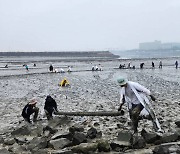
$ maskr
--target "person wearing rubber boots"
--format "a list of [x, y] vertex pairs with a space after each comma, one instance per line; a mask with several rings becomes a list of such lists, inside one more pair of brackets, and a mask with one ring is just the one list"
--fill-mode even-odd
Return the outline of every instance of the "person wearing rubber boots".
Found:
[[122, 106], [126, 101], [128, 108], [130, 117], [132, 122], [132, 126], [135, 134], [136, 133], [138, 132], [138, 123], [140, 118], [144, 116], [145, 117], [151, 120], [152, 120], [155, 131], [160, 132], [162, 132], [159, 122], [155, 115], [148, 98], [146, 97], [149, 96], [150, 96], [153, 101], [155, 101], [155, 98], [148, 89], [144, 87], [138, 83], [130, 81], [122, 77], [116, 80], [121, 87], [120, 96], [120, 106], [118, 110], [119, 111], [121, 111], [122, 107]]
[[57, 105], [56, 101], [49, 95], [48, 95], [45, 100], [44, 110], [46, 114], [48, 120], [49, 120], [53, 119], [53, 115], [51, 114], [58, 112]]
[[39, 111], [39, 108], [37, 107], [36, 106], [37, 101], [34, 97], [23, 109], [22, 114], [21, 114], [25, 121], [29, 122], [27, 123], [32, 123], [30, 119], [30, 117], [33, 113], [34, 114], [33, 117], [33, 122], [36, 122], [37, 120], [38, 115]]

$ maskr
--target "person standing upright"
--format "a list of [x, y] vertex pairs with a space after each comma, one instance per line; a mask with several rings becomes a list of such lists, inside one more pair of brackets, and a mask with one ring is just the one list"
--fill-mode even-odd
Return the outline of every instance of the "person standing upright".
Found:
[[152, 67], [154, 70], [155, 66], [154, 62], [152, 62], [152, 63]]
[[178, 61], [176, 61], [175, 64], [176, 70], [178, 67]]
[[52, 63], [49, 67], [49, 71], [52, 72], [53, 72], [53, 68]]
[[160, 61], [159, 64], [159, 68], [163, 69], [162, 68], [162, 61]]

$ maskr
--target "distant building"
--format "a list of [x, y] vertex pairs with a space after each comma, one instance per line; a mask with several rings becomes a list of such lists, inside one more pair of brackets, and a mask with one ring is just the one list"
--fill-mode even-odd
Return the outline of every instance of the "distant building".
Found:
[[161, 41], [153, 41], [155, 42], [151, 42], [139, 43], [139, 49], [142, 50], [156, 50], [161, 49]]
[[171, 42], [169, 43], [161, 43], [161, 41], [155, 41], [153, 42], [149, 42], [139, 43], [139, 49], [142, 50], [153, 50], [168, 49], [180, 49], [180, 43]]
[[180, 43], [163, 43], [161, 48], [164, 49], [180, 49]]

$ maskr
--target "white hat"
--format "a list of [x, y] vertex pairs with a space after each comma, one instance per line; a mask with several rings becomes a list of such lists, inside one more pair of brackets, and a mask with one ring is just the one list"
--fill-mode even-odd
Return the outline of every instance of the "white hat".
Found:
[[35, 105], [37, 102], [38, 101], [34, 98], [28, 103], [31, 105]]
[[127, 82], [128, 81], [124, 78], [121, 77], [117, 79], [117, 81], [121, 87], [122, 86], [125, 85]]

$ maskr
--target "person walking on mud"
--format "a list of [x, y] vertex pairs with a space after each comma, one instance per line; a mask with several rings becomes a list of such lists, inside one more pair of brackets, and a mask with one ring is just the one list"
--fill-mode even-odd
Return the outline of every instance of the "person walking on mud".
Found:
[[29, 71], [28, 65], [25, 65], [26, 70]]
[[178, 61], [175, 62], [176, 70], [178, 67]]
[[33, 122], [36, 122], [37, 120], [38, 115], [39, 111], [39, 109], [40, 108], [36, 107], [36, 103], [37, 103], [36, 99], [32, 99], [23, 109], [22, 114], [21, 114], [25, 121], [26, 121], [30, 123], [31, 123], [30, 117], [32, 113], [33, 114], [34, 114], [33, 118]]
[[150, 103], [146, 95], [150, 96], [153, 101], [155, 101], [155, 99], [154, 97], [149, 90], [144, 87], [138, 83], [130, 81], [127, 81], [127, 80], [123, 78], [119, 78], [117, 81], [121, 87], [120, 100], [120, 106], [118, 110], [119, 111], [121, 111], [122, 107], [122, 105], [126, 102], [128, 107], [130, 118], [132, 122], [132, 127], [134, 131], [134, 133], [137, 133], [138, 131], [137, 126], [138, 128], [138, 123], [141, 116], [144, 115], [145, 117], [149, 116], [149, 119], [152, 120], [155, 131], [162, 132], [160, 125], [153, 111], [150, 107]]
[[140, 69], [143, 69], [144, 65], [144, 63], [140, 63]]
[[159, 64], [159, 68], [163, 69], [162, 68], [162, 61], [160, 61]]
[[54, 113], [58, 112], [57, 105], [56, 101], [49, 95], [48, 95], [45, 100], [45, 103], [44, 110], [48, 120], [49, 120], [53, 118], [52, 113]]
[[154, 62], [152, 62], [152, 63], [152, 67], [154, 70], [155, 66]]

